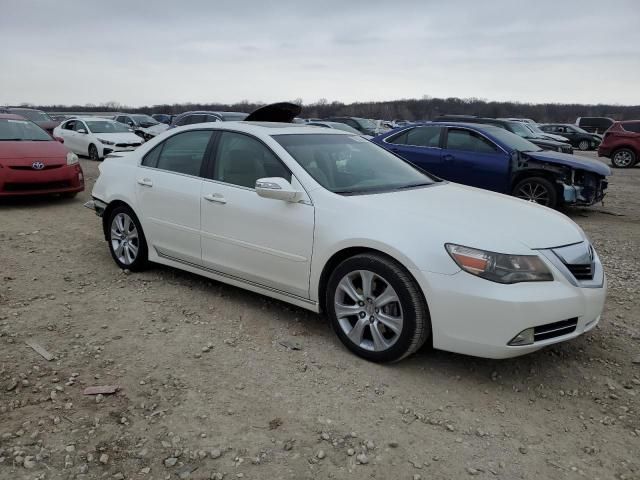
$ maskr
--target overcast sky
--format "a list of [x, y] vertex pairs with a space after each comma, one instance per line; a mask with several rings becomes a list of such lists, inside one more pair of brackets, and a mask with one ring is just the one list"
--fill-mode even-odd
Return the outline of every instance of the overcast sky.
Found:
[[280, 101], [301, 98], [306, 104], [322, 98], [344, 102], [424, 97], [469, 97], [530, 102], [562, 102], [640, 104], [640, 0], [483, 0], [400, 0], [386, 1], [184, 0], [76, 0], [0, 0], [0, 104], [34, 103], [39, 104], [80, 104], [113, 101], [132, 106], [180, 102]]

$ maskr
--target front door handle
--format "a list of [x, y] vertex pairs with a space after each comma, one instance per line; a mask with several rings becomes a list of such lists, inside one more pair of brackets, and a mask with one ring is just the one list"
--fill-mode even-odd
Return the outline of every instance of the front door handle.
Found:
[[139, 178], [141, 179], [137, 179], [137, 183], [142, 186], [151, 187], [153, 186], [153, 182], [148, 178]]
[[445, 161], [450, 161], [454, 159], [454, 156], [450, 154], [446, 154], [442, 156]]
[[227, 204], [226, 200], [223, 195], [219, 194], [208, 194], [203, 196], [203, 198], [208, 201], [223, 204]]

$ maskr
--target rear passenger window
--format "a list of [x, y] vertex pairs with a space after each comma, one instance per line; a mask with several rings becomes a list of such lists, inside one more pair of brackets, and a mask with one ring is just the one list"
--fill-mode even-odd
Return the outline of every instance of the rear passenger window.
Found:
[[635, 122], [633, 123], [623, 123], [621, 124], [624, 130], [629, 132], [640, 133], [640, 122]]
[[467, 151], [479, 153], [494, 153], [498, 150], [492, 143], [477, 133], [468, 130], [454, 129], [449, 129], [447, 137], [447, 148], [449, 149]]
[[388, 143], [414, 146], [433, 147], [439, 147], [441, 127], [433, 126], [425, 126], [423, 127], [417, 127], [406, 130], [389, 140], [387, 140]]
[[143, 160], [143, 165], [152, 167], [154, 162], [156, 168], [183, 174], [195, 176], [200, 176], [201, 169], [208, 144], [212, 134], [212, 130], [193, 130], [186, 132], [177, 134], [169, 138], [161, 145], [162, 147], [158, 154], [154, 151], [159, 147], [154, 148]]
[[159, 144], [144, 156], [142, 161], [142, 165], [155, 168], [157, 167], [158, 160], [160, 153], [162, 150], [163, 144]]

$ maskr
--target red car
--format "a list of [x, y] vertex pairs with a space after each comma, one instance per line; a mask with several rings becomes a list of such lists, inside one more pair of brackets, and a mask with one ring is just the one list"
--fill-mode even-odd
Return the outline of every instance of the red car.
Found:
[[632, 167], [640, 161], [640, 120], [632, 121], [616, 121], [604, 134], [604, 138], [598, 148], [598, 155], [610, 158], [613, 166], [619, 168], [628, 168]]
[[17, 195], [56, 194], [71, 197], [84, 190], [84, 176], [76, 154], [72, 153], [33, 122], [13, 114], [0, 114], [0, 197]]

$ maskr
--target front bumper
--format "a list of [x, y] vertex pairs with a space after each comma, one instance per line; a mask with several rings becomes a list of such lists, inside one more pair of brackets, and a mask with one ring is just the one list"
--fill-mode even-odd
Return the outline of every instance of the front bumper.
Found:
[[45, 169], [40, 171], [32, 170], [15, 169], [4, 167], [0, 169], [0, 197], [38, 195], [68, 193], [76, 193], [84, 190], [84, 177], [82, 169], [78, 163], [73, 165], [65, 165], [54, 168]]
[[[412, 272], [423, 289], [430, 310], [434, 348], [475, 356], [496, 359], [513, 357], [533, 352], [546, 346], [572, 339], [594, 328], [600, 320], [605, 301], [607, 284], [604, 276], [600, 288], [583, 288], [572, 285], [558, 269], [545, 259], [554, 276], [554, 281], [521, 283], [512, 285], [504, 285], [488, 281], [463, 271], [450, 275], [419, 271]], [[515, 336], [526, 329], [545, 326], [572, 319], [577, 319], [575, 330], [563, 335], [536, 341], [531, 345], [513, 346], [507, 345]]]
[[107, 207], [106, 203], [94, 197], [93, 199], [85, 203], [83, 206], [95, 212], [97, 216], [102, 217]]

